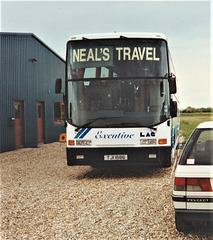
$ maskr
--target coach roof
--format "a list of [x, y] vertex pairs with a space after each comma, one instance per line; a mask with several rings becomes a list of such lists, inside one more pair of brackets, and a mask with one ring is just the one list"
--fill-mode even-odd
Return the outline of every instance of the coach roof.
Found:
[[158, 39], [162, 39], [167, 40], [166, 36], [164, 34], [160, 33], [153, 33], [135, 32], [120, 32], [116, 33], [117, 32], [113, 33], [103, 33], [91, 34], [87, 34], [77, 35], [71, 36], [69, 40], [73, 41], [74, 40], [81, 40], [90, 39], [88, 40], [97, 39], [107, 39], [132, 38], [141, 38]]

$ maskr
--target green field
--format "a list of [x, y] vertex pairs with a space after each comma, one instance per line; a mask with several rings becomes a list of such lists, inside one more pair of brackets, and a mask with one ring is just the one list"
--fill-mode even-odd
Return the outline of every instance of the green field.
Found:
[[189, 137], [194, 129], [196, 128], [199, 123], [206, 121], [213, 121], [213, 113], [181, 113], [180, 118], [180, 136], [184, 136], [184, 141], [186, 142]]

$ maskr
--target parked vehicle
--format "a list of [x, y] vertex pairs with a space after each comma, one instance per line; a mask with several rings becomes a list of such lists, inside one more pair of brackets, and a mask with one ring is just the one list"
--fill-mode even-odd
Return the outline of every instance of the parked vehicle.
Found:
[[[95, 167], [116, 166], [128, 166], [149, 165], [161, 167], [170, 167], [178, 143], [179, 131], [179, 116], [175, 70], [173, 66], [167, 40], [163, 34], [155, 33], [131, 33], [92, 34], [71, 36], [67, 44], [65, 94], [64, 94], [66, 118], [67, 154], [67, 166], [82, 165], [90, 165]], [[55, 92], [61, 93], [62, 80], [57, 78]]]
[[194, 131], [188, 140], [184, 148], [179, 161], [175, 172], [175, 176], [172, 197], [174, 205], [175, 211], [175, 218], [176, 226], [177, 230], [184, 232], [192, 229], [193, 223], [197, 221], [202, 222], [208, 222], [213, 223], [213, 121], [209, 121], [200, 124]]

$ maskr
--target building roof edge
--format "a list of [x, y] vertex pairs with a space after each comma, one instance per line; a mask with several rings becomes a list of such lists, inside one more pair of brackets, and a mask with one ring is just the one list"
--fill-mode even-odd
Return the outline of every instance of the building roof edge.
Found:
[[12, 35], [17, 36], [31, 36], [41, 43], [44, 46], [48, 49], [55, 55], [59, 58], [64, 62], [65, 62], [65, 60], [51, 48], [38, 37], [33, 33], [26, 33], [10, 32], [0, 32], [0, 35], [7, 35], [14, 36]]

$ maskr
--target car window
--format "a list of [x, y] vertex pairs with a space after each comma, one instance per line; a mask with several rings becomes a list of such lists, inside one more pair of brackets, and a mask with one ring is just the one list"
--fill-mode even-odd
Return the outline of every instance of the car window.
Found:
[[212, 165], [213, 163], [213, 130], [211, 129], [198, 129], [200, 130], [196, 130], [194, 135], [192, 136], [192, 140], [187, 144], [186, 149], [184, 149], [186, 153], [185, 154], [183, 153], [185, 159], [183, 160], [182, 158], [182, 164], [193, 165]]

